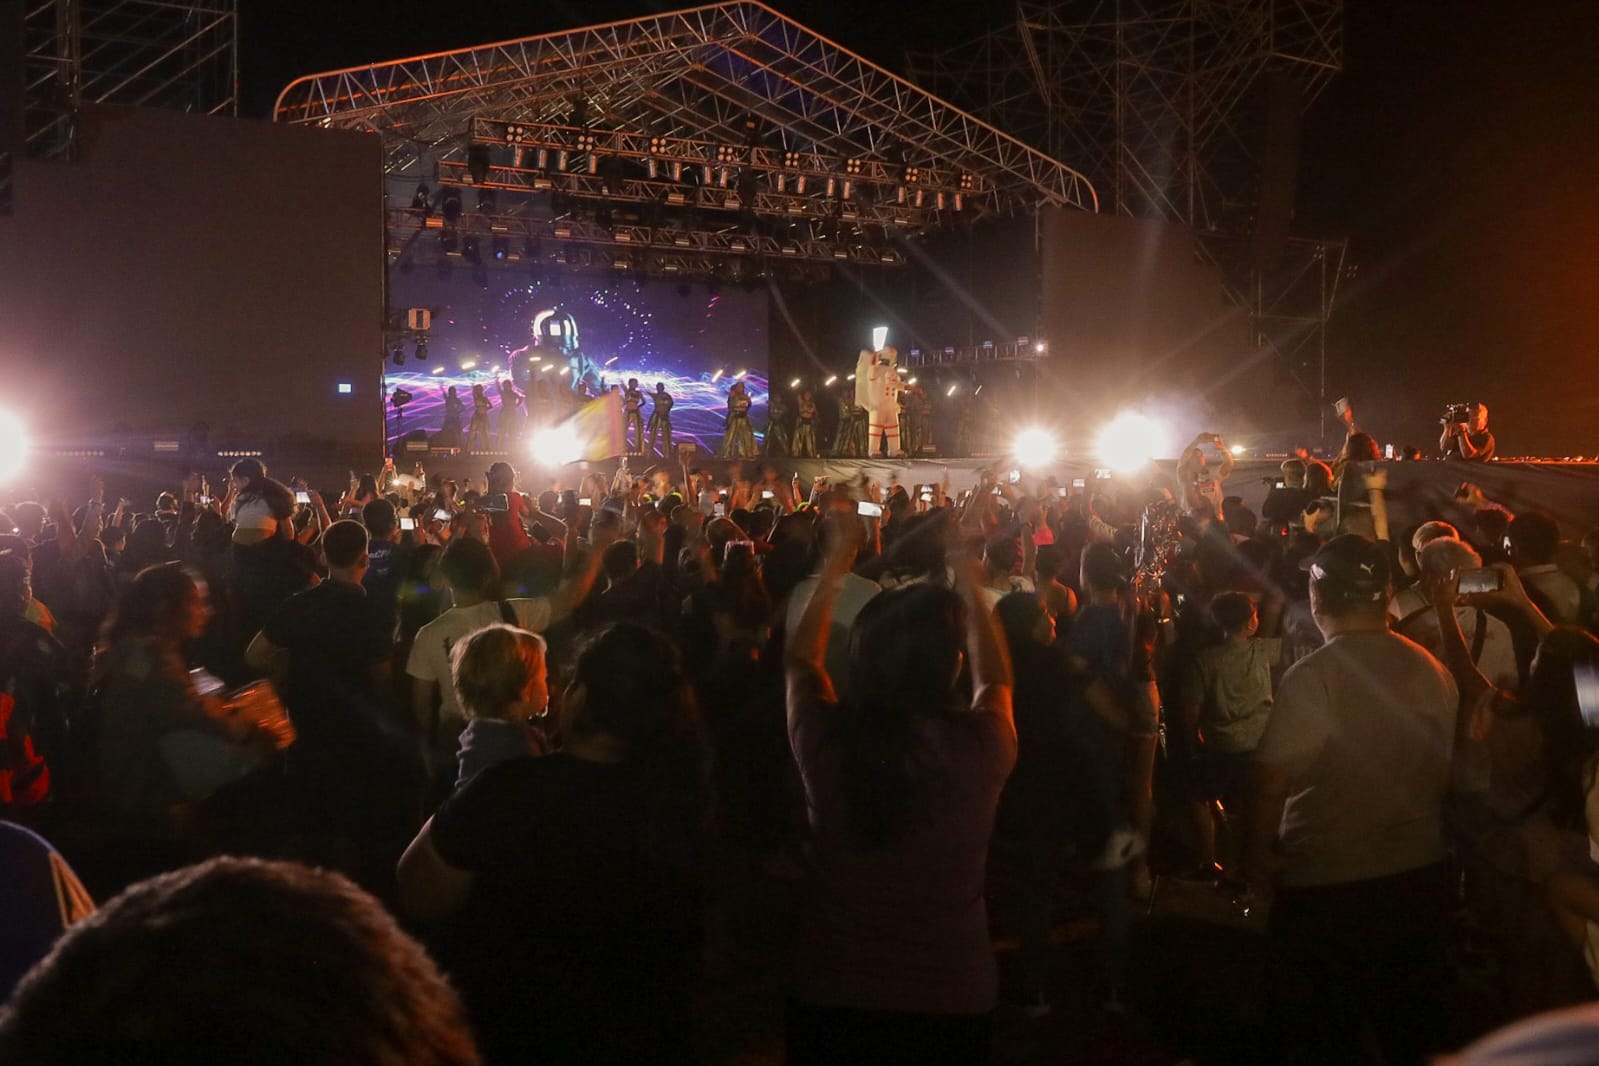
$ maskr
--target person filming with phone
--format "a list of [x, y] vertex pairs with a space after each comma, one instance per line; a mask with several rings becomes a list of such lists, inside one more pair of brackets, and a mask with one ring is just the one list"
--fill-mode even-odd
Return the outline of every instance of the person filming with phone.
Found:
[[1494, 458], [1496, 447], [1495, 438], [1488, 428], [1488, 409], [1484, 403], [1449, 404], [1441, 423], [1443, 427], [1439, 440], [1439, 448], [1445, 458], [1456, 458], [1472, 461], [1486, 462]]

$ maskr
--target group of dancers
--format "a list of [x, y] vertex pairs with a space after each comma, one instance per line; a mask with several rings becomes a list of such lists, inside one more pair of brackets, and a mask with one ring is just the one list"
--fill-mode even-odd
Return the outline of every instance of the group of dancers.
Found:
[[[579, 381], [576, 389], [558, 388], [538, 377], [531, 381], [525, 397], [508, 378], [486, 384], [478, 383], [471, 385], [471, 418], [466, 422], [467, 406], [456, 385], [449, 385], [443, 393], [444, 421], [434, 440], [441, 447], [459, 447], [470, 453], [510, 450], [530, 433], [533, 427], [558, 423], [598, 396], [586, 381]], [[671, 455], [674, 443], [671, 413], [675, 400], [663, 383], [656, 383], [654, 392], [646, 395], [636, 379], [629, 379], [625, 387], [617, 383], [600, 389], [619, 395], [624, 413], [628, 454]], [[647, 398], [653, 404], [646, 428], [642, 409]], [[499, 397], [497, 422], [491, 424], [495, 393]]]
[[[899, 390], [896, 402], [898, 409], [894, 422], [898, 446], [885, 442], [890, 436], [882, 431], [886, 425], [873, 419], [871, 410], [860, 403], [853, 383], [843, 383], [831, 394], [837, 409], [836, 426], [827, 455], [840, 458], [864, 458], [886, 447], [888, 454], [915, 456], [931, 445], [929, 429], [932, 410], [931, 400], [920, 386], [908, 386]], [[797, 391], [793, 415], [781, 394], [774, 393], [771, 399], [764, 454], [771, 457], [815, 458], [823, 454], [817, 432], [820, 410], [816, 395], [808, 386]]]
[[[534, 374], [523, 395], [511, 378], [471, 385], [469, 421], [467, 403], [454, 384], [444, 389], [444, 422], [435, 440], [444, 447], [460, 447], [469, 453], [512, 450], [535, 427], [557, 423], [606, 391], [618, 396], [623, 415], [626, 454], [671, 457], [675, 447], [671, 412], [676, 401], [663, 382], [647, 393], [635, 377], [616, 384], [591, 386], [586, 377], [578, 377], [573, 388], [563, 388]], [[864, 458], [881, 452], [891, 456], [915, 456], [930, 446], [931, 401], [925, 389], [902, 380], [893, 348], [862, 352], [856, 375], [821, 396], [837, 404], [836, 426], [827, 454], [842, 458]], [[817, 393], [807, 386], [795, 392], [792, 408], [782, 391], [771, 394], [764, 452], [767, 456], [818, 457], [823, 453], [817, 434], [820, 411]], [[728, 388], [723, 438], [717, 454], [728, 459], [755, 458], [760, 452], [750, 414], [754, 400], [744, 379], [733, 381]], [[490, 419], [496, 405], [499, 409], [497, 423]], [[651, 405], [646, 423], [645, 404]]]

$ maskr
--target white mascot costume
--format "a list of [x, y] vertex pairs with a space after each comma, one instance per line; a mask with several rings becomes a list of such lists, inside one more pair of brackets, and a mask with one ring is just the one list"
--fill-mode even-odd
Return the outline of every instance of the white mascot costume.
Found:
[[887, 439], [887, 454], [892, 457], [900, 454], [898, 395], [902, 387], [897, 368], [897, 350], [890, 345], [875, 353], [865, 350], [860, 351], [856, 374], [856, 404], [867, 411], [867, 457], [876, 458], [878, 454], [878, 442], [885, 434]]

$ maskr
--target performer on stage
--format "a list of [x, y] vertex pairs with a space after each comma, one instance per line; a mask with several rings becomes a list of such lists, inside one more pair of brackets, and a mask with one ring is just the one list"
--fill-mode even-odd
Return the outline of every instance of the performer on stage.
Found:
[[815, 458], [817, 454], [815, 429], [814, 425], [817, 414], [817, 406], [810, 391], [807, 387], [799, 393], [797, 401], [797, 418], [793, 435], [792, 450], [795, 458]]
[[906, 451], [913, 457], [919, 455], [929, 445], [928, 432], [930, 423], [931, 403], [925, 389], [919, 385], [913, 385], [908, 388], [904, 394], [905, 423], [907, 428]]
[[645, 430], [642, 412], [643, 396], [636, 378], [629, 378], [623, 394], [623, 407], [625, 415], [627, 448], [631, 454], [643, 454], [645, 442]]
[[488, 450], [490, 429], [489, 414], [492, 408], [492, 400], [486, 395], [483, 384], [473, 384], [473, 402], [474, 410], [468, 429], [466, 447], [469, 452]]
[[781, 393], [774, 390], [770, 398], [767, 428], [765, 439], [765, 455], [773, 457], [780, 457], [789, 455], [791, 451], [789, 427], [787, 423], [788, 411], [786, 403]]
[[516, 392], [511, 380], [507, 378], [500, 381], [498, 387], [501, 403], [498, 424], [498, 447], [502, 450], [509, 450], [523, 434], [524, 408], [523, 397]]
[[850, 448], [855, 426], [854, 411], [854, 392], [853, 385], [849, 383], [841, 383], [833, 394], [837, 405], [837, 425], [830, 453], [835, 457], [852, 457]]
[[875, 353], [862, 349], [857, 365], [856, 382], [857, 403], [868, 411], [866, 456], [874, 458], [879, 455], [879, 440], [886, 440], [886, 452], [891, 457], [904, 455], [900, 441], [897, 398], [902, 386], [897, 370], [897, 349], [889, 346]]
[[452, 385], [447, 388], [444, 398], [444, 421], [439, 434], [442, 443], [449, 447], [460, 447], [462, 443], [464, 404], [458, 394], [456, 386]]
[[756, 445], [749, 413], [752, 403], [743, 380], [732, 382], [727, 395], [726, 427], [721, 452], [722, 458], [747, 458], [756, 455]]
[[660, 444], [659, 454], [664, 458], [670, 458], [673, 446], [673, 437], [671, 415], [674, 399], [666, 390], [663, 383], [657, 382], [653, 396], [653, 406], [649, 423], [649, 451], [656, 454], [658, 440]]

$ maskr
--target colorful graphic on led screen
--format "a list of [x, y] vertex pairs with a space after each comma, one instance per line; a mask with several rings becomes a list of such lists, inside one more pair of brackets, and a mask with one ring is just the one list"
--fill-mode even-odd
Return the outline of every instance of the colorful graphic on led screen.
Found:
[[[734, 289], [714, 293], [706, 286], [568, 277], [561, 283], [491, 279], [486, 288], [458, 273], [450, 279], [397, 274], [391, 285], [391, 308], [433, 307], [427, 362], [416, 362], [413, 345], [405, 345], [406, 363], [386, 366], [385, 397], [402, 388], [413, 397], [397, 417], [393, 405], [386, 407], [390, 441], [420, 429], [444, 444], [469, 434], [474, 410], [473, 385], [481, 385], [489, 404], [489, 447], [506, 451], [530, 431], [524, 416], [550, 410], [556, 420], [572, 410], [586, 397], [636, 378], [647, 398], [641, 415], [649, 420], [657, 382], [674, 398], [671, 415], [674, 444], [691, 441], [707, 452], [719, 449], [723, 437], [728, 386], [741, 375], [753, 400], [752, 423], [764, 427], [767, 397], [767, 294]], [[452, 419], [447, 410], [446, 393], [454, 385], [464, 410]], [[512, 392], [513, 419], [503, 428], [507, 381]]]

